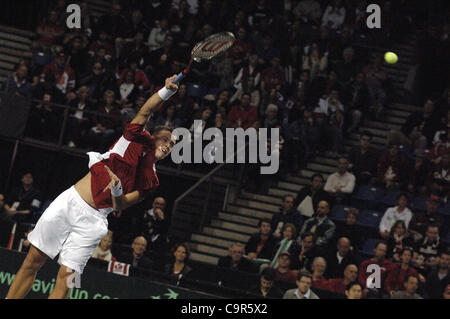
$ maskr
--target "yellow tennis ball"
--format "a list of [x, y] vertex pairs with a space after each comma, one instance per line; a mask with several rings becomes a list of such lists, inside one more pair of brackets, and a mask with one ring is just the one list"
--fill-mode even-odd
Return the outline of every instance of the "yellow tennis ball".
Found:
[[384, 56], [385, 61], [389, 64], [394, 64], [398, 61], [398, 57], [395, 53], [391, 52], [386, 52]]

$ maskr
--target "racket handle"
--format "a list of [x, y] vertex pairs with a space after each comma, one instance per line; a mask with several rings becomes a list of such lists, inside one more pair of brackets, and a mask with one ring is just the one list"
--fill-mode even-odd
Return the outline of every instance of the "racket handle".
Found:
[[180, 72], [174, 80], [173, 83], [176, 84], [184, 78], [185, 76], [184, 72]]

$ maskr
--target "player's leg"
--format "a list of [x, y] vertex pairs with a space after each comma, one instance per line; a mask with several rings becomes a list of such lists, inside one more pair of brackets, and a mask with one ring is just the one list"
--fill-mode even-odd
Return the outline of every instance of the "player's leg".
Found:
[[21, 299], [25, 297], [28, 293], [31, 288], [34, 281], [37, 273], [39, 269], [43, 266], [47, 259], [47, 255], [32, 245], [21, 267], [16, 275], [8, 292], [7, 297], [9, 299]]
[[55, 285], [55, 287], [51, 293], [49, 297], [49, 299], [64, 299], [68, 298], [70, 291], [72, 287], [73, 281], [74, 270], [71, 269], [63, 265], [61, 265], [61, 266], [58, 273]]

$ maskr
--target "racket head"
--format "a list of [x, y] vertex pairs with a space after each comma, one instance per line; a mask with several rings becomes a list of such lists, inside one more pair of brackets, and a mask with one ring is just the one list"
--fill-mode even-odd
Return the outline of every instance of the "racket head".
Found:
[[191, 57], [194, 61], [199, 62], [205, 60], [209, 60], [223, 52], [227, 50], [233, 45], [235, 41], [235, 37], [233, 33], [229, 32], [222, 32], [211, 35], [195, 45], [191, 52]]

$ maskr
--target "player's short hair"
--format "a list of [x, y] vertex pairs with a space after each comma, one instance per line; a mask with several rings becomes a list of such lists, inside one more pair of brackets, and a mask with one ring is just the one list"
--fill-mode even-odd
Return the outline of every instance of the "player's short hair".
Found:
[[160, 126], [156, 126], [153, 130], [153, 135], [156, 135], [162, 131], [164, 131], [165, 130], [170, 132], [171, 133], [173, 132], [174, 128], [170, 126], [162, 125], [158, 125]]

